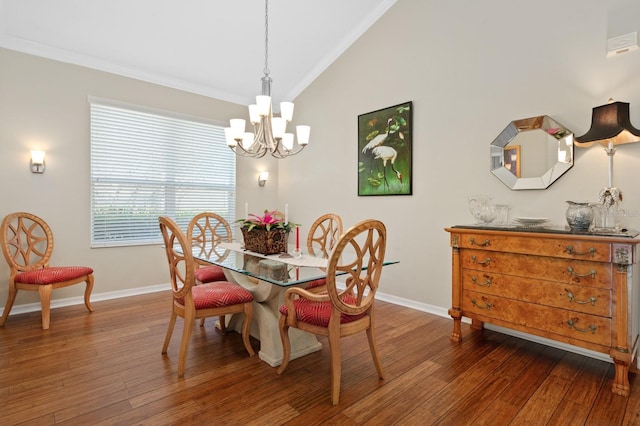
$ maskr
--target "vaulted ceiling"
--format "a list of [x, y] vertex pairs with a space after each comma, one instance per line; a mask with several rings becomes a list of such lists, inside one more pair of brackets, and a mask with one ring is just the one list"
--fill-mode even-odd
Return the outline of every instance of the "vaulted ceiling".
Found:
[[[242, 104], [253, 103], [255, 95], [260, 93], [265, 60], [265, 0], [0, 0], [0, 46], [10, 49], [106, 71]], [[395, 0], [270, 0], [268, 17], [268, 65], [273, 82], [272, 95], [275, 101], [292, 100], [392, 6]]]

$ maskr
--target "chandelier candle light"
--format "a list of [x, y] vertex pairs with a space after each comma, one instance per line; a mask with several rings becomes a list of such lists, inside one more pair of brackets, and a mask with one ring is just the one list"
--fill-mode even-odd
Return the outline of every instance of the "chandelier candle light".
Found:
[[280, 117], [273, 116], [271, 97], [271, 84], [272, 80], [269, 75], [270, 71], [268, 67], [268, 0], [265, 0], [265, 58], [264, 75], [262, 79], [262, 95], [256, 96], [256, 104], [249, 105], [249, 113], [250, 121], [253, 125], [254, 132], [245, 132], [246, 123], [245, 119], [230, 119], [230, 127], [225, 128], [225, 136], [227, 144], [237, 155], [260, 158], [269, 153], [274, 157], [280, 159], [299, 153], [309, 143], [310, 127], [306, 125], [296, 125], [298, 147], [294, 149], [294, 134], [286, 132], [287, 123], [292, 122], [294, 106], [293, 102], [280, 102]]

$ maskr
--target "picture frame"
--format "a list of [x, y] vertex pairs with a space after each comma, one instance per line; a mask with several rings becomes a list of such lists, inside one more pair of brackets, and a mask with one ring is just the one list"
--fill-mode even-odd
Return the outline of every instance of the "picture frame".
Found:
[[519, 179], [521, 176], [520, 145], [509, 145], [504, 147], [504, 166]]
[[358, 196], [401, 195], [412, 195], [412, 100], [403, 103], [366, 113], [358, 116]]

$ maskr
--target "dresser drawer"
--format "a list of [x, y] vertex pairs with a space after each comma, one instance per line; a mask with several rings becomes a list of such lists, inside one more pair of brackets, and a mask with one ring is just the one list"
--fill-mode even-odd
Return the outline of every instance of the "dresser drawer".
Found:
[[461, 252], [461, 268], [480, 271], [548, 280], [572, 284], [604, 288], [610, 288], [612, 280], [612, 265], [608, 263], [561, 259], [548, 257], [469, 249]]
[[611, 319], [567, 310], [494, 296], [468, 290], [463, 290], [462, 301], [462, 311], [465, 316], [469, 314], [473, 317], [483, 316], [490, 319], [495, 319], [517, 325], [534, 334], [544, 335], [548, 332], [574, 339], [605, 346], [611, 346]]
[[604, 242], [559, 238], [545, 238], [537, 237], [533, 234], [515, 237], [504, 234], [461, 233], [458, 238], [458, 244], [460, 248], [481, 249], [491, 251], [506, 252], [574, 259], [590, 260], [604, 262], [612, 261], [611, 244]]
[[549, 281], [538, 278], [528, 278], [476, 270], [462, 269], [462, 281], [463, 289], [485, 294], [504, 297], [510, 299], [554, 307], [606, 317], [611, 317], [611, 290], [601, 288]]

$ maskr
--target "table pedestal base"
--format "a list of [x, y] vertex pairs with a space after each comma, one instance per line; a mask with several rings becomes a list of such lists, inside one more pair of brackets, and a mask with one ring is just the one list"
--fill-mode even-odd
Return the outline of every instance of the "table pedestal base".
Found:
[[[250, 328], [250, 335], [260, 340], [260, 350], [258, 354], [261, 360], [273, 367], [277, 367], [282, 363], [283, 351], [279, 328], [279, 308], [284, 302], [284, 293], [287, 289], [266, 282], [260, 281], [255, 282], [245, 275], [225, 270], [225, 274], [230, 281], [238, 283], [252, 293], [254, 297], [254, 308], [253, 321]], [[291, 345], [291, 359], [295, 359], [322, 349], [322, 345], [317, 339], [316, 335], [296, 329], [290, 327], [289, 334]], [[241, 324], [244, 316], [233, 315], [229, 321], [227, 327], [241, 333]]]

